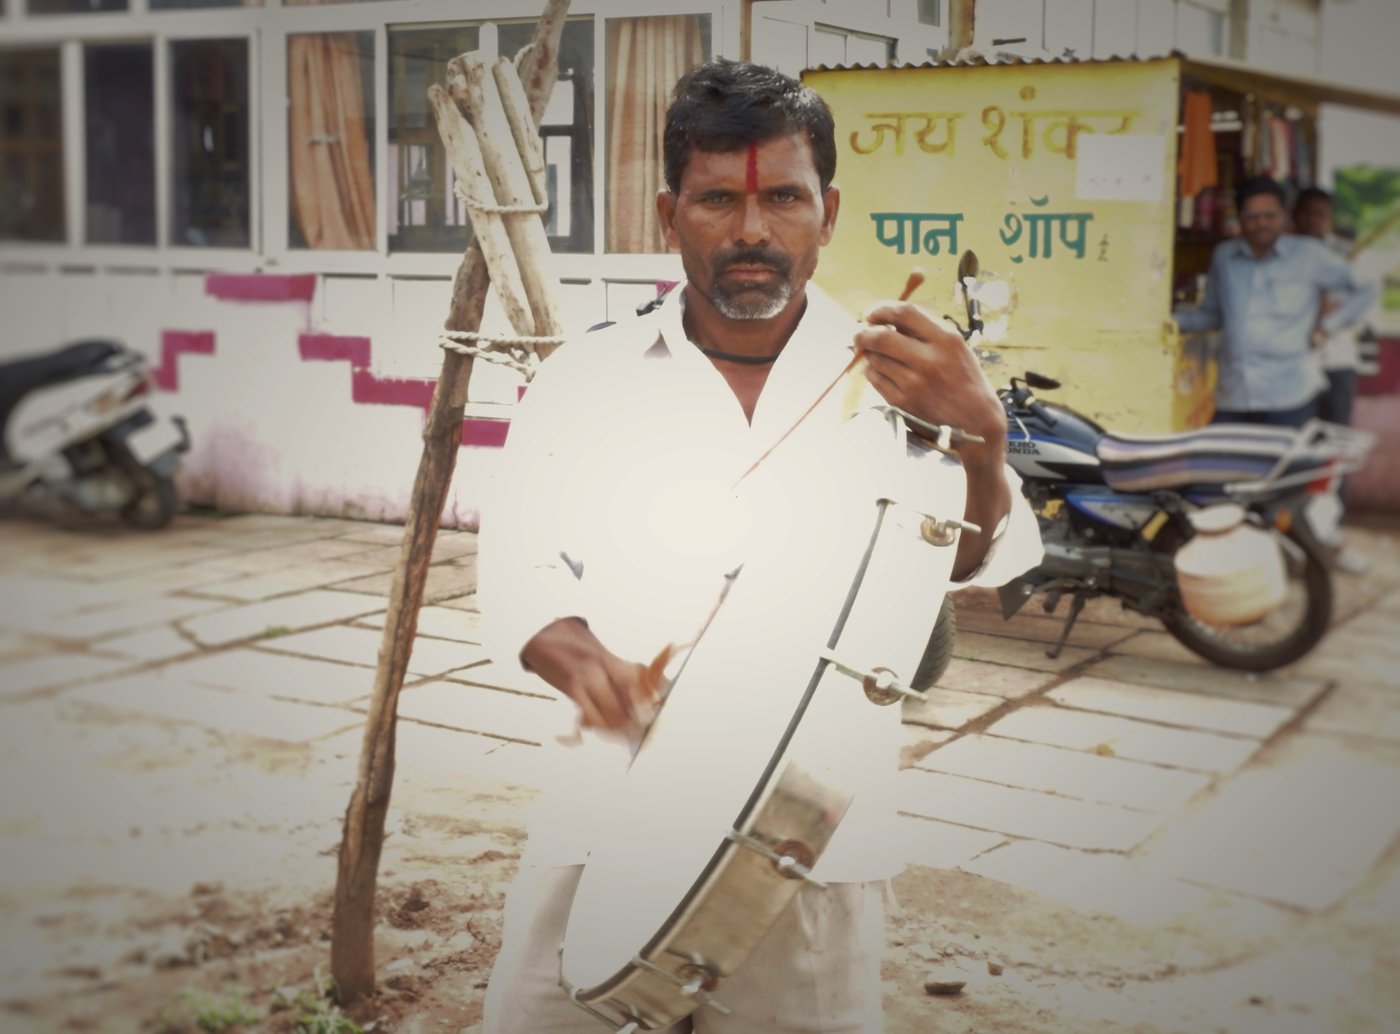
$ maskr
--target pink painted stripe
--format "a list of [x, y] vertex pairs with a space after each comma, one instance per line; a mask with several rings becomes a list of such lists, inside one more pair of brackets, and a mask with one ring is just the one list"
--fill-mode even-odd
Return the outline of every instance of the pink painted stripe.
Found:
[[354, 369], [369, 368], [371, 353], [371, 340], [367, 337], [359, 337], [324, 334], [301, 334], [298, 338], [298, 350], [303, 360], [314, 361], [348, 361]]
[[431, 403], [436, 382], [414, 379], [378, 378], [365, 368], [352, 368], [352, 400], [357, 403], [417, 406], [427, 410]]
[[207, 274], [205, 284], [205, 294], [224, 300], [237, 301], [309, 301], [315, 294], [316, 274], [283, 275], [260, 274]]
[[463, 421], [461, 441], [462, 446], [498, 448], [505, 444], [509, 427], [509, 421], [484, 418], [468, 418]]
[[171, 392], [177, 391], [179, 387], [179, 356], [183, 354], [195, 354], [212, 355], [215, 350], [215, 338], [213, 333], [208, 331], [199, 332], [166, 330], [161, 333], [161, 363], [151, 370], [152, 382], [161, 390]]

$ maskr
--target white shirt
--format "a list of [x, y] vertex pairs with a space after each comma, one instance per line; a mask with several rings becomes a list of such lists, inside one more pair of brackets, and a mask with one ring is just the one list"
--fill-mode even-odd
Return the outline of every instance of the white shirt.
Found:
[[[496, 658], [517, 658], [531, 637], [558, 618], [582, 617], [606, 648], [629, 660], [648, 662], [666, 645], [691, 642], [714, 608], [729, 575], [754, 554], [787, 572], [781, 589], [798, 602], [809, 589], [802, 579], [822, 577], [822, 558], [848, 554], [852, 534], [864, 536], [877, 487], [905, 457], [869, 436], [878, 423], [833, 416], [879, 399], [865, 384], [861, 402], [842, 401], [839, 389], [802, 429], [777, 447], [736, 495], [734, 483], [798, 419], [850, 361], [856, 322], [810, 283], [807, 309], [770, 373], [749, 424], [728, 382], [686, 337], [681, 322], [683, 286], [652, 314], [593, 333], [564, 347], [545, 363], [517, 410], [483, 521], [479, 573], [484, 632]], [[563, 700], [558, 728], [543, 731], [545, 791], [532, 825], [527, 860], [544, 865], [578, 864], [586, 858], [591, 813], [601, 807], [621, 808], [611, 782], [630, 760], [628, 746], [589, 734], [580, 746], [564, 747], [552, 735], [570, 729], [576, 708]], [[904, 852], [894, 839], [894, 807], [887, 793], [861, 793], [818, 862], [817, 877], [842, 882], [888, 878], [903, 868]], [[966, 584], [997, 586], [1040, 560], [1039, 529], [1008, 467], [1014, 503], [1008, 524], [980, 570]], [[870, 727], [858, 739], [892, 778], [898, 766], [899, 707], [871, 708]], [[777, 606], [772, 629], [755, 628], [755, 636], [780, 635], [783, 607]], [[943, 587], [933, 587], [927, 602], [930, 627]]]

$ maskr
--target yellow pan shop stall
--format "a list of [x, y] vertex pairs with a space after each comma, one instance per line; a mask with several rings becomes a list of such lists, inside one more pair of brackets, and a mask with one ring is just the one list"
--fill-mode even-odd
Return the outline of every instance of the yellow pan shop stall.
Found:
[[1317, 169], [1317, 108], [1324, 101], [1400, 113], [1400, 99], [1260, 73], [1227, 64], [1172, 56], [1166, 58], [988, 63], [982, 59], [893, 69], [853, 68], [809, 70], [803, 78], [828, 100], [836, 117], [841, 211], [836, 237], [822, 257], [817, 279], [853, 311], [899, 292], [913, 266], [923, 267], [928, 280], [914, 299], [935, 311], [954, 313], [953, 289], [959, 252], [974, 249], [985, 272], [1011, 282], [1012, 308], [996, 381], [1029, 369], [1058, 378], [1066, 387], [1055, 396], [1118, 431], [1153, 433], [1198, 426], [1211, 417], [1214, 372], [1205, 338], [1180, 337], [1170, 316], [1174, 305], [1193, 304], [1215, 243], [1239, 229], [1232, 202], [1233, 186], [1245, 175], [1272, 172], [1294, 189], [1313, 184]]

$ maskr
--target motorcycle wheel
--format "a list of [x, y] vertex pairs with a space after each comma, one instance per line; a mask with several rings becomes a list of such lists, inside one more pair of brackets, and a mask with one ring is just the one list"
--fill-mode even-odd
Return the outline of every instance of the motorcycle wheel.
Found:
[[119, 515], [124, 522], [134, 528], [150, 531], [162, 529], [169, 524], [177, 512], [179, 503], [175, 487], [171, 478], [146, 472], [146, 476], [138, 481], [138, 494], [121, 509]]
[[919, 692], [925, 692], [934, 686], [945, 672], [952, 658], [956, 634], [956, 613], [951, 596], [945, 594], [939, 613], [922, 657], [909, 686]]
[[[1269, 671], [1300, 659], [1320, 641], [1328, 629], [1333, 611], [1333, 592], [1329, 567], [1317, 545], [1297, 535], [1289, 535], [1290, 541], [1303, 552], [1303, 563], [1288, 563], [1286, 596], [1280, 607], [1259, 622], [1241, 626], [1213, 625], [1189, 616], [1177, 599], [1161, 618], [1169, 633], [1189, 649], [1213, 663], [1240, 670], [1259, 672]], [[1159, 548], [1175, 552], [1183, 542], [1178, 540], [1153, 544]]]

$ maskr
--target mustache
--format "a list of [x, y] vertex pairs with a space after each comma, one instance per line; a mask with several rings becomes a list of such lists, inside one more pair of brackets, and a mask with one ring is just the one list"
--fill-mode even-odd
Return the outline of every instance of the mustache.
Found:
[[748, 266], [766, 266], [783, 275], [791, 273], [791, 260], [783, 253], [755, 246], [731, 248], [719, 253], [714, 260], [714, 272], [718, 274], [733, 266], [739, 265]]

